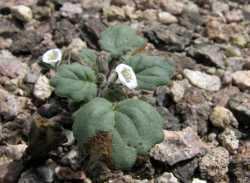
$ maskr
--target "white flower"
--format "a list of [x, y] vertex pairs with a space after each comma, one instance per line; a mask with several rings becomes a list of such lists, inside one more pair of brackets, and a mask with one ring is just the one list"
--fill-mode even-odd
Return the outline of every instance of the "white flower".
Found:
[[132, 89], [136, 88], [138, 84], [137, 83], [136, 75], [135, 74], [132, 68], [129, 66], [125, 64], [120, 64], [116, 67], [115, 71], [116, 71], [118, 75], [118, 79], [122, 84], [126, 86], [130, 89]]
[[42, 61], [48, 64], [54, 64], [59, 62], [60, 64], [62, 57], [62, 51], [60, 49], [56, 48], [57, 49], [51, 49], [44, 53], [42, 57]]

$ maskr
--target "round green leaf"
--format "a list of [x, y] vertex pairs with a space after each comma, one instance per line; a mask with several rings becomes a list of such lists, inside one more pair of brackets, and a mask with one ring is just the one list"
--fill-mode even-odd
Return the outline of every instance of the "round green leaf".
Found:
[[101, 33], [100, 44], [101, 48], [106, 51], [110, 52], [112, 56], [117, 57], [121, 56], [126, 53], [142, 47], [145, 45], [145, 40], [141, 37], [137, 35], [135, 30], [134, 30], [128, 26], [122, 25], [118, 25], [110, 27], [103, 32]]
[[95, 97], [97, 92], [97, 87], [95, 83], [96, 79], [95, 72], [90, 68], [86, 66], [81, 65], [77, 63], [72, 63], [74, 64], [64, 65], [60, 66], [57, 73], [55, 77], [51, 79], [51, 85], [56, 88], [55, 89], [55, 93], [59, 96], [66, 97], [73, 100], [75, 102], [79, 102], [85, 100], [89, 100]]
[[137, 79], [138, 85], [140, 89], [151, 90], [155, 89], [158, 86], [164, 85], [169, 83], [173, 74], [174, 68], [172, 65], [167, 62], [164, 58], [157, 56], [149, 56], [141, 54], [140, 55], [136, 55], [127, 59], [124, 63], [132, 67], [136, 75]]
[[134, 164], [138, 155], [146, 155], [154, 144], [161, 142], [163, 139], [163, 133], [162, 129], [163, 123], [163, 119], [153, 107], [146, 102], [134, 99], [127, 99], [117, 104], [113, 104], [105, 99], [103, 98], [96, 98], [91, 101], [80, 108], [74, 115], [73, 133], [84, 153], [84, 145], [88, 143], [90, 139], [102, 132], [112, 133], [112, 152], [110, 156], [115, 167], [123, 169], [130, 169]]

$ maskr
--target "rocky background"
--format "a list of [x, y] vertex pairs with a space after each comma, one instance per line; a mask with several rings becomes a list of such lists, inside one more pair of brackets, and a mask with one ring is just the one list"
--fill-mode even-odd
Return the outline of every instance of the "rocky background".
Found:
[[[69, 183], [73, 182], [148, 183], [250, 183], [250, 38], [250, 2], [246, 0], [0, 0], [0, 7], [0, 183], [14, 182], [23, 183]], [[165, 139], [162, 143], [155, 146], [144, 163], [136, 165], [133, 170], [126, 172], [111, 170], [100, 171], [96, 170], [89, 171], [84, 168], [71, 130], [72, 122], [70, 117], [73, 109], [64, 99], [55, 96], [49, 84], [49, 80], [55, 73], [39, 63], [43, 53], [49, 49], [57, 47], [62, 48], [66, 54], [65, 60], [69, 62], [73, 56], [78, 58], [79, 50], [86, 47], [99, 50], [98, 40], [101, 32], [108, 26], [121, 23], [129, 25], [134, 28], [149, 41], [148, 49], [155, 54], [164, 56], [173, 62], [176, 67], [176, 72], [171, 85], [157, 88], [153, 93], [143, 92], [143, 99], [155, 106], [165, 119]], [[25, 169], [21, 168], [15, 164], [14, 169], [11, 165], [19, 159], [24, 153], [28, 143], [33, 144], [33, 148], [39, 156]], [[33, 128], [32, 121], [42, 125], [46, 123], [52, 124], [52, 133], [47, 134], [38, 130], [36, 138], [28, 142], [29, 136]], [[55, 136], [63, 136], [63, 140], [52, 140], [54, 148], [44, 145]], [[61, 127], [57, 132], [53, 131], [55, 123]], [[46, 150], [53, 150], [46, 154]]]

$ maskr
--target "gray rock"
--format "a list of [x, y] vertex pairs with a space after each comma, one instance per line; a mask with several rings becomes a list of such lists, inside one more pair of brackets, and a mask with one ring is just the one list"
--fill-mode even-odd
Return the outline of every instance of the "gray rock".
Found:
[[197, 156], [204, 154], [206, 151], [205, 145], [203, 144], [198, 136], [192, 129], [188, 127], [189, 128], [183, 129], [185, 130], [174, 132], [176, 131], [164, 131], [164, 136], [165, 134], [164, 140], [162, 143], [155, 145], [150, 154], [150, 156], [159, 161], [164, 162], [171, 166], [179, 162], [190, 159]]
[[197, 170], [199, 163], [197, 162], [199, 162], [198, 158], [195, 158], [189, 161], [186, 161], [179, 163], [174, 166], [172, 171], [175, 176], [182, 182], [191, 182], [195, 172]]
[[225, 56], [222, 49], [219, 47], [213, 44], [199, 44], [190, 48], [188, 52], [197, 62], [203, 64], [207, 66], [215, 66], [219, 68], [225, 68], [225, 64], [224, 59]]
[[228, 128], [224, 130], [219, 136], [220, 141], [223, 146], [224, 147], [231, 153], [233, 154], [237, 152], [237, 150], [239, 147], [239, 141], [235, 133], [232, 129]]
[[157, 48], [169, 51], [183, 51], [187, 45], [189, 45], [191, 41], [192, 37], [192, 32], [187, 29], [184, 27], [176, 24], [172, 24], [168, 26], [159, 24], [154, 24], [154, 23], [145, 31], [145, 35], [149, 40], [149, 41], [153, 43]]
[[14, 118], [19, 114], [23, 113], [26, 108], [26, 105], [27, 107], [29, 102], [30, 104], [30, 100], [28, 98], [24, 97], [18, 97], [13, 95], [5, 90], [1, 88], [0, 89], [0, 115], [6, 120], [10, 120]]
[[243, 89], [248, 89], [249, 91], [250, 87], [250, 70], [246, 70], [248, 71], [237, 71], [233, 73], [232, 72], [232, 77], [233, 81], [239, 88], [245, 90]]
[[238, 123], [236, 119], [231, 111], [225, 108], [220, 106], [215, 106], [217, 107], [214, 107], [212, 112], [211, 113], [209, 118], [212, 124], [216, 127], [224, 129], [230, 127], [238, 127]]
[[190, 70], [189, 69], [185, 69], [183, 72], [183, 73], [188, 80], [194, 85], [202, 89], [204, 89], [208, 91], [218, 91], [220, 89], [221, 85], [221, 81], [219, 77], [214, 75], [209, 75], [203, 72]]
[[200, 171], [201, 173], [201, 177], [205, 179], [211, 180], [215, 182], [219, 182], [224, 179], [227, 175], [229, 162], [229, 154], [227, 150], [225, 148], [221, 147], [218, 147], [211, 149], [201, 160], [199, 164]]
[[219, 14], [229, 11], [229, 5], [226, 3], [220, 1], [214, 0], [211, 2], [211, 4], [212, 12], [216, 14]]
[[30, 169], [22, 173], [18, 181], [18, 183], [45, 183], [44, 180], [43, 180], [37, 175], [35, 170], [34, 169]]
[[233, 95], [229, 101], [229, 106], [231, 110], [240, 124], [244, 124], [245, 125], [250, 126], [249, 117], [250, 119], [250, 95], [246, 93], [240, 93], [240, 92], [235, 95]]
[[81, 4], [73, 4], [69, 2], [65, 2], [61, 8], [60, 9], [61, 12], [64, 17], [74, 18], [76, 16], [82, 14], [83, 11], [82, 10]]
[[160, 176], [161, 177], [156, 178], [155, 183], [179, 183], [178, 179], [171, 173], [165, 172], [166, 173], [162, 173], [164, 174]]
[[5, 76], [11, 78], [9, 79], [14, 79], [18, 78], [19, 82], [23, 82], [22, 81], [28, 72], [28, 68], [27, 64], [21, 62], [21, 60], [14, 56], [8, 51], [4, 50], [3, 49], [0, 53], [0, 76]]

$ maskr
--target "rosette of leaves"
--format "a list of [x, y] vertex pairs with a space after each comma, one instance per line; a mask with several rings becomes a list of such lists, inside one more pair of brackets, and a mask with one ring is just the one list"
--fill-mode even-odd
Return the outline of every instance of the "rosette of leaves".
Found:
[[[153, 107], [146, 102], [135, 99], [128, 99], [114, 104], [103, 98], [95, 98], [88, 103], [82, 106], [78, 111], [74, 113], [74, 117], [73, 132], [81, 148], [82, 152], [87, 153], [99, 153], [106, 156], [116, 168], [125, 169], [130, 169], [134, 164], [138, 156], [147, 155], [153, 145], [162, 141], [163, 139], [163, 133], [162, 129], [163, 123], [163, 119]], [[103, 138], [106, 133], [106, 139], [102, 144], [102, 149], [95, 149], [95, 151], [103, 151], [101, 152], [94, 152], [90, 150], [97, 144], [90, 144], [97, 141], [96, 137]]]
[[64, 65], [60, 66], [57, 72], [55, 77], [51, 79], [51, 85], [56, 88], [55, 89], [55, 93], [59, 96], [68, 98], [75, 102], [80, 102], [85, 100], [89, 100], [95, 97], [97, 92], [97, 87], [95, 83], [96, 81], [96, 77], [95, 73], [90, 67], [81, 65], [82, 64], [74, 63], [72, 64]]

